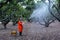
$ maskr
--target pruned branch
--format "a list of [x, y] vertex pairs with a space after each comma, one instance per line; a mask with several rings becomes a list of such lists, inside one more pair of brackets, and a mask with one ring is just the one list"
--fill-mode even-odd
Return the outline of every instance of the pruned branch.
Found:
[[53, 20], [48, 23], [50, 24], [55, 21]]
[[39, 24], [44, 25], [46, 24], [43, 24], [39, 22]]

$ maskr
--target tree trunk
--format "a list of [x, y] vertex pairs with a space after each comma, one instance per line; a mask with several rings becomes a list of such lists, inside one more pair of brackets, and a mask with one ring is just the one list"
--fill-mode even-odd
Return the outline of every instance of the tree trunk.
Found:
[[4, 25], [4, 29], [6, 29], [7, 28], [5, 23]]
[[49, 23], [45, 23], [45, 27], [49, 27]]

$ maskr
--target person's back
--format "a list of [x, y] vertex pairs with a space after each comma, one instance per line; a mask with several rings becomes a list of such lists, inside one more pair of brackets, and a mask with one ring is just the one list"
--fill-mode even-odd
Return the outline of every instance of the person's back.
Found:
[[19, 35], [22, 35], [23, 27], [22, 22], [20, 21], [18, 21], [18, 27]]

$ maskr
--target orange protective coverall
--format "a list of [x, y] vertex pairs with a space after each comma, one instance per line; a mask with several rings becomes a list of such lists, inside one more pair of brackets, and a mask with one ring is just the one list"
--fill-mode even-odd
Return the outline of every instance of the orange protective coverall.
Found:
[[18, 21], [18, 31], [21, 32], [22, 32], [23, 28], [22, 22], [20, 21]]

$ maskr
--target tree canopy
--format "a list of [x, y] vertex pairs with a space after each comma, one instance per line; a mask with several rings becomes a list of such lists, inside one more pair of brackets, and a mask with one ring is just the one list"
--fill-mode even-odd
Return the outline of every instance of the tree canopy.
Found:
[[28, 19], [33, 10], [35, 6], [34, 0], [1, 0], [0, 3], [0, 21], [5, 21], [6, 19], [11, 20], [14, 22], [19, 20], [17, 19], [21, 17], [25, 20]]
[[[33, 11], [35, 7], [35, 1], [36, 0], [0, 0], [0, 21], [4, 21], [8, 19], [8, 20], [12, 20], [14, 22], [18, 21], [18, 18], [22, 17], [24, 20], [28, 19]], [[59, 14], [60, 16], [60, 0], [56, 0], [56, 2], [57, 3], [53, 4], [52, 8], [55, 8], [54, 11], [56, 8], [57, 12], [55, 15], [54, 13], [50, 12], [52, 16], [53, 16], [58, 20], [60, 20], [58, 16], [56, 14]], [[38, 3], [42, 1], [45, 2], [45, 0], [40, 0], [36, 1]], [[50, 0], [48, 0], [48, 1], [49, 1]]]

